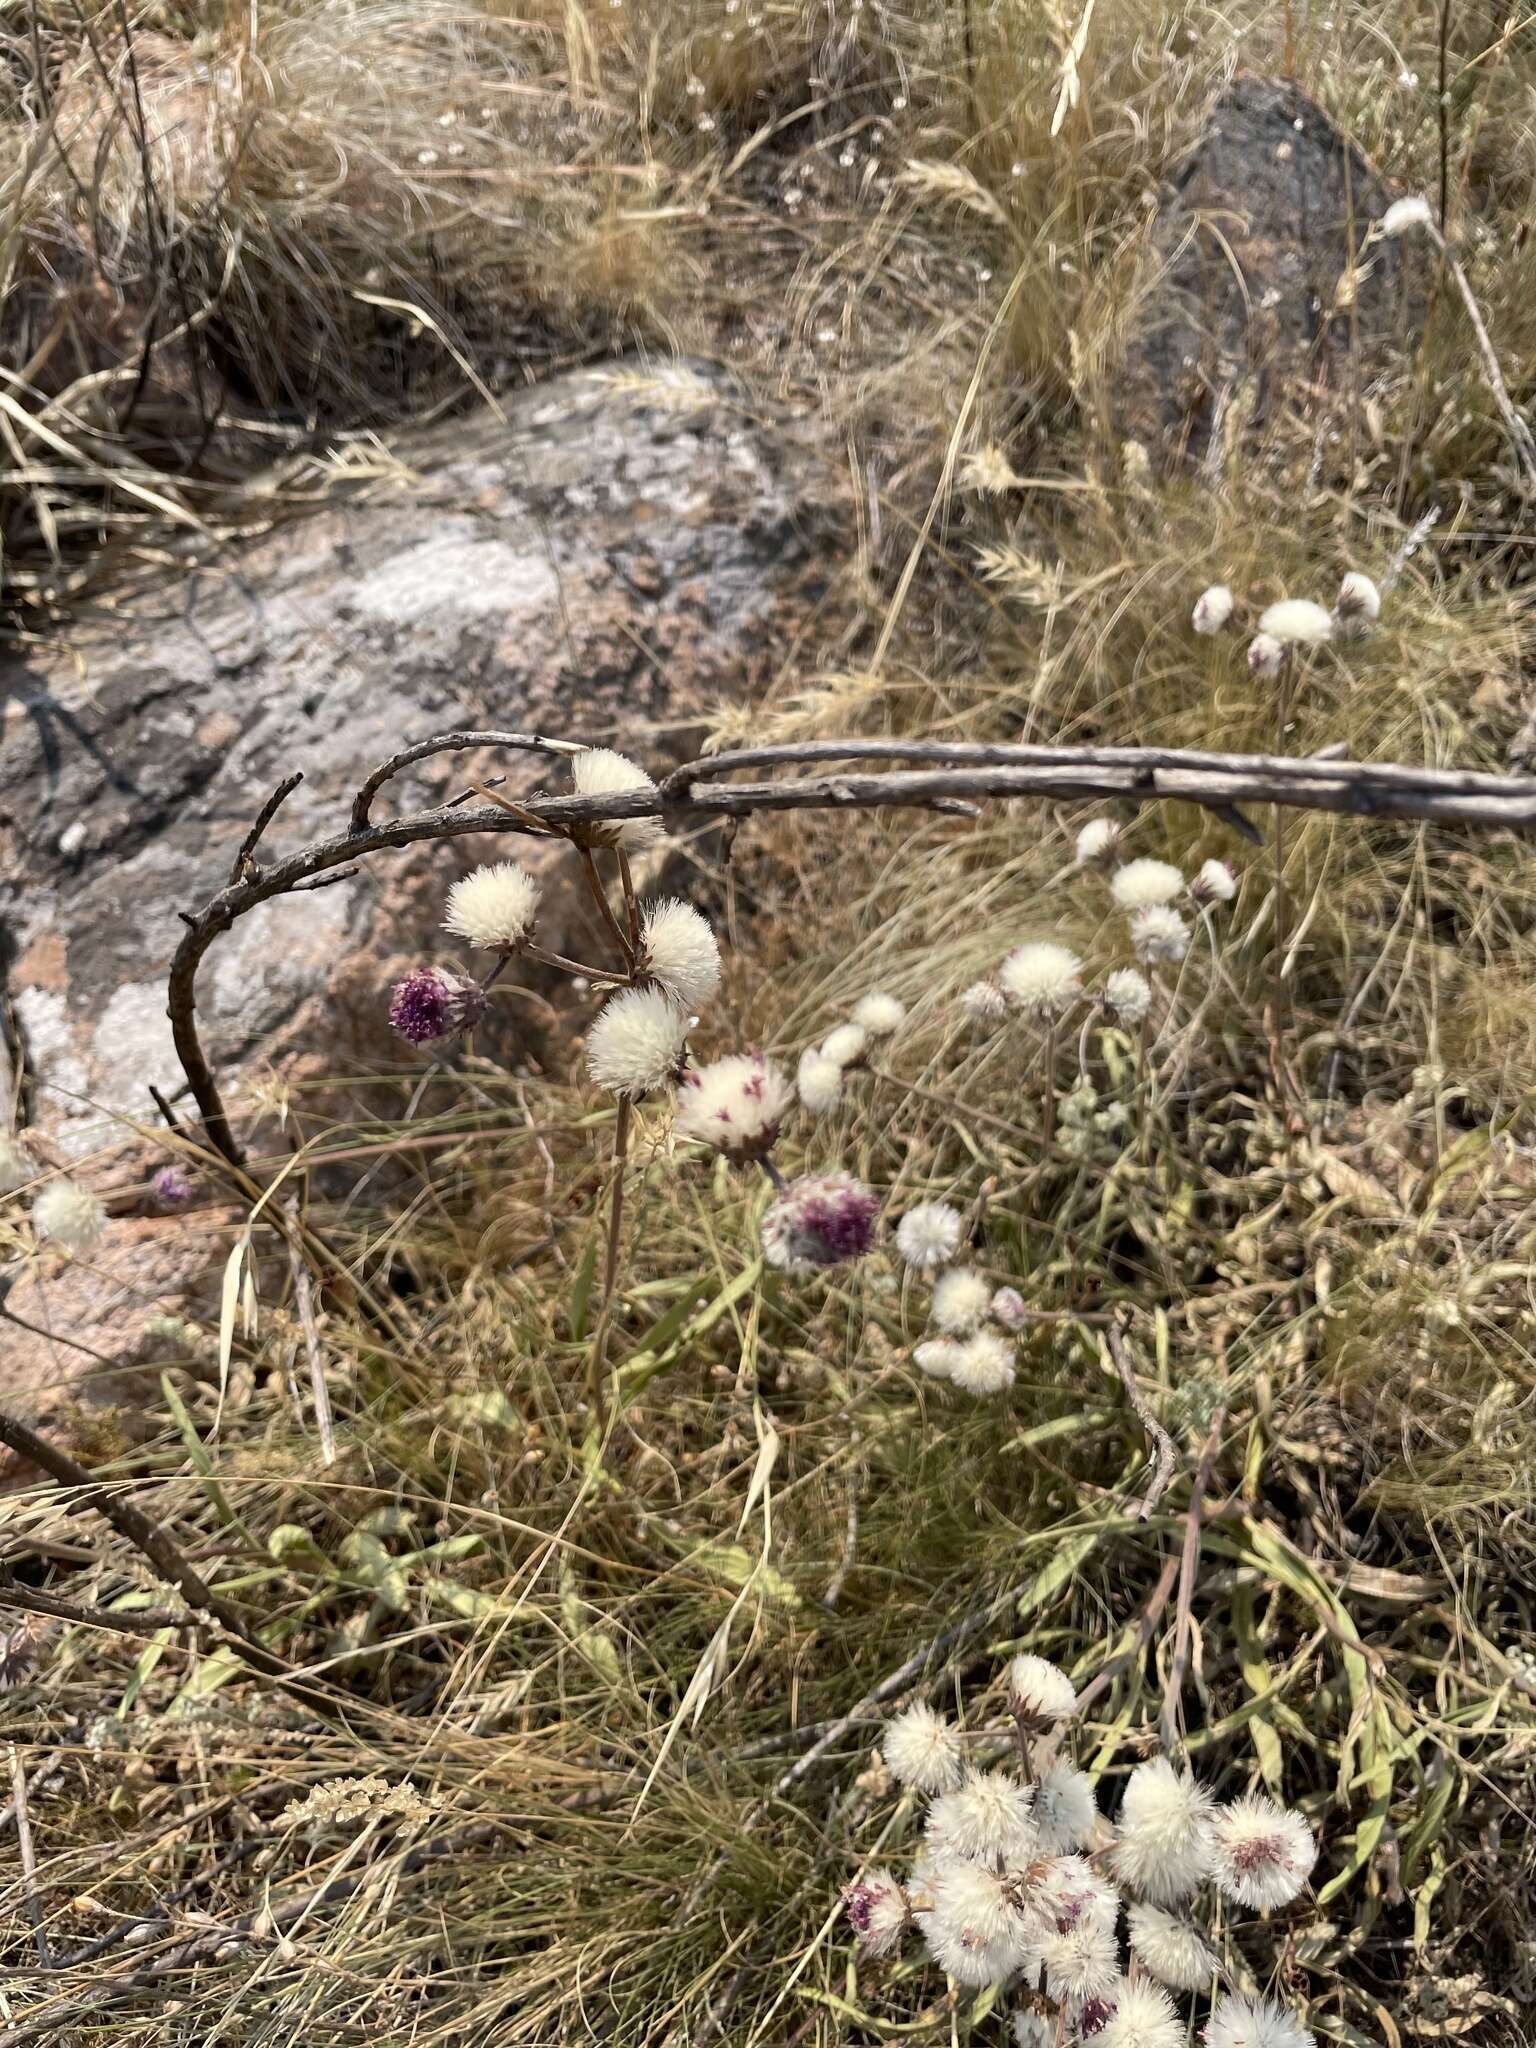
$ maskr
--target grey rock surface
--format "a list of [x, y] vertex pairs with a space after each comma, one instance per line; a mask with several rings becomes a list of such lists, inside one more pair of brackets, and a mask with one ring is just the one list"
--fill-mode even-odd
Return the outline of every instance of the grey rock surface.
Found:
[[1242, 75], [1232, 81], [1162, 201], [1153, 232], [1156, 278], [1138, 314], [1118, 393], [1124, 430], [1175, 457], [1201, 457], [1216, 429], [1244, 431], [1267, 425], [1286, 407], [1306, 407], [1331, 393], [1361, 393], [1400, 357], [1414, 297], [1411, 244], [1377, 239], [1360, 265], [1366, 234], [1392, 197], [1365, 158], [1314, 102], [1287, 81]]
[[[242, 835], [273, 784], [296, 768], [306, 777], [271, 829], [265, 851], [287, 849], [344, 825], [348, 798], [369, 768], [409, 740], [452, 727], [512, 728], [614, 744], [644, 760], [667, 760], [706, 705], [762, 689], [827, 593], [839, 520], [821, 463], [735, 401], [726, 381], [687, 366], [651, 372], [622, 367], [557, 378], [510, 401], [507, 423], [486, 413], [441, 424], [380, 455], [370, 483], [183, 572], [162, 573], [44, 656], [0, 658], [5, 722], [0, 761], [0, 898], [9, 1003], [26, 1078], [27, 1116], [59, 1158], [89, 1153], [110, 1138], [114, 1117], [154, 1120], [148, 1083], [173, 1096], [182, 1084], [165, 1014], [165, 971], [180, 928], [176, 916], [222, 886]], [[251, 1077], [296, 1051], [320, 1052], [333, 1069], [403, 1056], [384, 1026], [384, 994], [393, 975], [419, 956], [454, 951], [435, 931], [453, 867], [530, 848], [504, 840], [380, 857], [353, 880], [261, 908], [213, 948], [199, 989], [200, 1024], [223, 1077]], [[410, 810], [498, 770], [528, 788], [546, 773], [534, 760], [457, 756], [408, 771], [374, 812]]]

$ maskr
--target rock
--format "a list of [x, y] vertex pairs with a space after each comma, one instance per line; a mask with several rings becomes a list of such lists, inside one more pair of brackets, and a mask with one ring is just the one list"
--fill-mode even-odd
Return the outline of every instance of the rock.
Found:
[[1301, 90], [1284, 81], [1241, 75], [1226, 90], [1161, 207], [1152, 233], [1159, 270], [1124, 365], [1119, 414], [1122, 431], [1175, 458], [1202, 456], [1218, 423], [1226, 439], [1241, 426], [1264, 425], [1310, 393], [1363, 389], [1395, 359], [1410, 318], [1409, 243], [1395, 240], [1374, 242], [1351, 294], [1348, 285], [1368, 229], [1392, 197], [1360, 152]]
[[[174, 1098], [184, 1088], [165, 1013], [165, 973], [180, 930], [177, 915], [219, 889], [260, 802], [294, 768], [305, 775], [263, 845], [271, 853], [341, 829], [364, 774], [408, 740], [455, 727], [513, 729], [613, 744], [651, 763], [677, 758], [695, 742], [706, 706], [763, 689], [827, 595], [842, 521], [819, 459], [708, 371], [618, 369], [562, 376], [510, 400], [507, 423], [488, 413], [443, 423], [392, 448], [354, 450], [367, 484], [238, 546], [142, 583], [56, 648], [0, 661], [6, 719], [0, 753], [0, 899], [7, 991], [39, 1154], [55, 1164], [81, 1159], [155, 1118], [149, 1084]], [[388, 984], [420, 958], [463, 958], [437, 927], [452, 876], [486, 857], [576, 867], [563, 850], [501, 837], [376, 857], [363, 874], [259, 909], [212, 948], [199, 983], [199, 1024], [226, 1089], [263, 1080], [301, 1055], [330, 1075], [426, 1063], [387, 1032]], [[374, 805], [375, 819], [441, 799], [476, 777], [505, 772], [514, 790], [565, 779], [538, 756], [443, 756], [404, 773]], [[545, 944], [581, 959], [608, 958], [582, 899], [552, 882], [540, 924]], [[109, 1357], [129, 1357], [84, 1298], [70, 1311]], [[525, 1032], [538, 1006], [508, 1001], [494, 1012]]]

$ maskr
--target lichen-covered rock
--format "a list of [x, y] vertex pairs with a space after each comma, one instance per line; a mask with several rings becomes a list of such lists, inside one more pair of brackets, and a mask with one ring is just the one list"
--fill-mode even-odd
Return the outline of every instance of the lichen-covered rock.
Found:
[[1216, 427], [1235, 440], [1295, 407], [1314, 415], [1318, 394], [1361, 391], [1397, 359], [1410, 315], [1413, 252], [1403, 241], [1376, 241], [1360, 274], [1365, 235], [1392, 197], [1365, 158], [1314, 102], [1288, 81], [1239, 75], [1220, 98], [1196, 147], [1181, 165], [1160, 206], [1153, 230], [1156, 277], [1143, 300], [1116, 389], [1121, 430], [1173, 459], [1204, 456]]
[[[60, 1156], [87, 1154], [110, 1137], [113, 1118], [154, 1119], [149, 1083], [174, 1097], [182, 1085], [165, 1012], [165, 975], [183, 911], [204, 901], [226, 881], [240, 838], [269, 790], [295, 768], [305, 775], [263, 844], [268, 853], [344, 827], [349, 799], [368, 769], [410, 739], [455, 727], [525, 730], [617, 745], [645, 760], [674, 757], [708, 704], [762, 688], [827, 591], [832, 555], [823, 468], [788, 437], [737, 408], [723, 379], [683, 368], [567, 375], [513, 400], [508, 423], [480, 414], [403, 441], [368, 488], [216, 558], [146, 583], [51, 654], [0, 662], [7, 714], [0, 764], [0, 913], [31, 1121]], [[550, 858], [548, 849], [501, 838], [376, 857], [364, 874], [257, 910], [212, 949], [199, 987], [200, 1025], [222, 1075], [250, 1074], [297, 1051], [320, 1052], [331, 1072], [403, 1056], [384, 1024], [389, 979], [425, 952], [459, 952], [436, 928], [452, 874], [484, 857]], [[436, 800], [478, 775], [510, 771], [514, 787], [561, 780], [553, 765], [526, 756], [444, 756], [402, 774], [375, 806], [375, 818]], [[562, 951], [602, 942], [560, 922], [580, 913], [575, 895], [550, 892], [546, 941]]]

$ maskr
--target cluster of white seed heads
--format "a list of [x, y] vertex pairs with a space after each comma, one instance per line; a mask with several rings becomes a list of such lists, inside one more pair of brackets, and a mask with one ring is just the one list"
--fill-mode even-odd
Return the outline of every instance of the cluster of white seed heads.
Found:
[[[1172, 1993], [1209, 1998], [1202, 2035], [1206, 2048], [1312, 2048], [1312, 2036], [1296, 2015], [1271, 2000], [1241, 1996], [1200, 1910], [1202, 1895], [1219, 1894], [1233, 1907], [1266, 1914], [1286, 1906], [1304, 1891], [1316, 1858], [1316, 1843], [1304, 1817], [1259, 1794], [1222, 1804], [1167, 1757], [1151, 1758], [1130, 1772], [1114, 1823], [1101, 1813], [1091, 1778], [1059, 1752], [1079, 1709], [1071, 1678], [1044, 1657], [1020, 1654], [1007, 1666], [1003, 1687], [1011, 1740], [994, 1727], [962, 1732], [921, 1701], [894, 1718], [882, 1743], [884, 1764], [909, 1797], [929, 1800], [920, 1849], [905, 1880], [886, 1867], [868, 1870], [844, 1890], [844, 1910], [865, 1956], [885, 1957], [915, 1931], [933, 1962], [959, 1987], [999, 1986], [1012, 2003], [1014, 2039], [1024, 2048], [1093, 2042], [1096, 2048], [1184, 2048], [1190, 2028]], [[1018, 1753], [1017, 1769], [992, 1762], [1004, 1741]]]
[[[1292, 651], [1358, 637], [1369, 631], [1380, 618], [1382, 595], [1377, 583], [1361, 572], [1351, 570], [1343, 576], [1332, 610], [1308, 598], [1284, 598], [1262, 609], [1246, 653], [1250, 670], [1259, 677], [1277, 677]], [[1207, 587], [1196, 600], [1191, 616], [1192, 628], [1197, 635], [1212, 636], [1225, 630], [1237, 614], [1237, 604], [1230, 586], [1220, 584]]]

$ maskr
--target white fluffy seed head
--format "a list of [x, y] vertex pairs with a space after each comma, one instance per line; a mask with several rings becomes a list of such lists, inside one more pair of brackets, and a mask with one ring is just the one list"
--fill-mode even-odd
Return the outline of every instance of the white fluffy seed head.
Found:
[[1433, 214], [1429, 201], [1424, 196], [1414, 195], [1401, 198], [1391, 203], [1379, 220], [1378, 229], [1383, 237], [1394, 238], [1406, 232], [1433, 224]]
[[102, 1236], [107, 1219], [104, 1207], [94, 1194], [69, 1179], [58, 1179], [48, 1183], [37, 1195], [32, 1205], [31, 1216], [34, 1228], [40, 1236], [71, 1252], [87, 1251]]
[[843, 1070], [836, 1061], [827, 1058], [818, 1048], [807, 1048], [801, 1055], [797, 1070], [797, 1088], [801, 1104], [814, 1115], [822, 1115], [836, 1107], [842, 1096]]
[[1292, 1901], [1304, 1887], [1317, 1857], [1317, 1845], [1304, 1817], [1257, 1793], [1217, 1809], [1207, 1827], [1211, 1877], [1224, 1894], [1245, 1906], [1267, 1912]]
[[870, 1956], [880, 1956], [889, 1952], [899, 1941], [909, 1919], [909, 1909], [905, 1892], [891, 1870], [883, 1865], [870, 1871], [843, 1891], [844, 1910], [862, 1950]]
[[1100, 1818], [1091, 1782], [1085, 1773], [1065, 1761], [1057, 1760], [1041, 1776], [1037, 1784], [1034, 1811], [1042, 1851], [1057, 1857], [1080, 1849], [1090, 1842]]
[[956, 1343], [955, 1354], [950, 1363], [949, 1379], [960, 1391], [976, 1397], [985, 1397], [1003, 1391], [1014, 1383], [1015, 1373], [1013, 1348], [1006, 1340], [990, 1330], [979, 1330]]
[[24, 1146], [7, 1134], [0, 1134], [0, 1194], [10, 1193], [25, 1185], [36, 1176], [39, 1169], [36, 1161]]
[[1185, 2026], [1167, 1992], [1161, 1986], [1140, 1979], [1123, 1983], [1115, 1988], [1113, 2013], [1094, 2038], [1099, 2048], [1185, 2048]]
[[1086, 823], [1078, 832], [1075, 843], [1075, 857], [1078, 864], [1087, 865], [1108, 856], [1119, 842], [1123, 829], [1117, 821], [1104, 818], [1095, 818]]
[[959, 1248], [963, 1231], [963, 1219], [959, 1211], [946, 1202], [932, 1201], [917, 1204], [902, 1216], [896, 1228], [895, 1240], [898, 1253], [906, 1264], [916, 1270], [927, 1270], [947, 1264]]
[[736, 1160], [764, 1158], [771, 1149], [783, 1119], [794, 1101], [794, 1091], [776, 1066], [756, 1053], [730, 1056], [684, 1073], [679, 1084], [675, 1131], [680, 1138], [700, 1140]]
[[908, 1921], [909, 1911], [906, 1894], [892, 1871], [881, 1865], [845, 1888], [842, 1895], [845, 1913], [862, 1950], [868, 1955], [879, 1956], [889, 1952], [899, 1941]]
[[841, 1069], [857, 1064], [866, 1054], [870, 1034], [862, 1024], [850, 1022], [835, 1028], [822, 1043], [820, 1050], [822, 1057], [831, 1061]]
[[1180, 913], [1166, 904], [1159, 904], [1137, 911], [1130, 920], [1130, 938], [1138, 958], [1149, 964], [1159, 962], [1176, 963], [1184, 958], [1188, 948], [1189, 930]]
[[666, 899], [646, 907], [643, 914], [641, 971], [659, 984], [682, 1005], [691, 1010], [700, 1008], [716, 995], [721, 977], [721, 960], [718, 946], [708, 922], [695, 908], [677, 899]]
[[[655, 792], [656, 786], [652, 778], [627, 756], [608, 748], [592, 748], [572, 757], [571, 770], [576, 794], [597, 797], [639, 790]], [[621, 820], [586, 821], [573, 828], [578, 842], [590, 845], [616, 845], [631, 853], [654, 846], [663, 835], [659, 817], [649, 815]]]
[[1376, 583], [1361, 572], [1351, 571], [1344, 574], [1336, 599], [1333, 613], [1336, 632], [1342, 637], [1354, 637], [1365, 632], [1378, 621], [1381, 609], [1381, 595]]
[[1027, 1863], [1036, 1849], [1031, 1793], [1003, 1771], [969, 1772], [957, 1789], [945, 1792], [930, 1808], [924, 1839], [935, 1852], [972, 1861], [1002, 1859], [1007, 1863]]
[[1056, 2027], [1043, 2013], [1021, 2008], [1014, 2011], [1012, 2023], [1013, 2048], [1054, 2048], [1056, 2037]]
[[985, 1027], [993, 1026], [1003, 1021], [1008, 1012], [1007, 1000], [996, 981], [984, 979], [971, 984], [960, 993], [959, 1002], [963, 1013], [972, 1024]]
[[1172, 863], [1142, 856], [1118, 868], [1111, 880], [1111, 893], [1117, 906], [1127, 912], [1171, 902], [1184, 888], [1183, 872]]
[[1106, 1004], [1120, 1022], [1131, 1026], [1138, 1025], [1147, 1014], [1151, 1006], [1152, 990], [1145, 976], [1135, 969], [1122, 969], [1113, 971], [1106, 979], [1104, 994]]
[[1287, 647], [1285, 642], [1267, 632], [1259, 632], [1250, 641], [1247, 652], [1247, 661], [1251, 673], [1258, 677], [1270, 679], [1278, 676], [1286, 658]]
[[1004, 1878], [993, 1868], [957, 1859], [943, 1859], [936, 1868], [931, 1889], [933, 1922], [957, 1936], [970, 1936], [972, 1943], [1019, 1945], [1024, 1933], [1022, 1918]]
[[1074, 1714], [1077, 1701], [1076, 1690], [1068, 1676], [1050, 1660], [1028, 1653], [1015, 1656], [1007, 1667], [1006, 1684], [1009, 1713], [1035, 1731], [1042, 1732]]
[[955, 1363], [962, 1353], [962, 1345], [953, 1338], [941, 1337], [922, 1341], [914, 1347], [913, 1361], [925, 1375], [936, 1380], [948, 1380], [952, 1378]]
[[1205, 1878], [1210, 1860], [1205, 1828], [1212, 1810], [1211, 1797], [1188, 1775], [1178, 1772], [1168, 1758], [1156, 1757], [1138, 1765], [1128, 1780], [1119, 1817], [1119, 1834], [1110, 1859], [1119, 1879], [1142, 1898], [1157, 1904], [1172, 1905], [1189, 1896]]
[[1207, 588], [1197, 600], [1192, 612], [1192, 626], [1197, 635], [1208, 636], [1220, 632], [1230, 621], [1234, 608], [1233, 594], [1228, 586], [1219, 584]]
[[888, 1036], [899, 1028], [906, 1016], [906, 1007], [898, 998], [882, 992], [874, 992], [859, 1000], [852, 1013], [852, 1022], [872, 1037]]
[[1007, 955], [998, 971], [998, 980], [1009, 1003], [1025, 1015], [1040, 1018], [1057, 1017], [1065, 1013], [1080, 996], [1082, 961], [1071, 949], [1051, 941], [1035, 941], [1022, 944]]
[[1050, 1933], [1036, 1945], [1049, 1992], [1060, 2000], [1083, 2001], [1102, 1998], [1113, 1991], [1120, 1976], [1117, 1945], [1114, 1935], [1087, 1916], [1064, 1928]]
[[1232, 1995], [1218, 1998], [1202, 2035], [1207, 2048], [1315, 2048], [1314, 2036], [1295, 2016], [1271, 2000]]
[[690, 1019], [660, 988], [648, 987], [625, 991], [611, 998], [589, 1030], [586, 1052], [587, 1070], [594, 1083], [620, 1096], [634, 1098], [660, 1088], [677, 1077], [682, 1067]]
[[889, 1724], [882, 1747], [883, 1759], [895, 1780], [928, 1795], [951, 1792], [962, 1780], [961, 1744], [946, 1718], [923, 1703], [915, 1703], [896, 1716]]
[[1016, 1334], [1024, 1330], [1030, 1320], [1026, 1302], [1017, 1289], [1005, 1286], [996, 1290], [992, 1296], [990, 1306], [990, 1316], [1003, 1328]]
[[1197, 903], [1230, 902], [1236, 897], [1238, 884], [1234, 871], [1226, 862], [1211, 857], [1204, 862], [1190, 885], [1190, 895]]
[[942, 1333], [953, 1336], [969, 1334], [987, 1317], [991, 1300], [991, 1287], [983, 1276], [970, 1268], [953, 1267], [941, 1274], [935, 1285], [930, 1310], [931, 1321]]
[[1327, 609], [1311, 600], [1287, 598], [1270, 605], [1261, 613], [1258, 623], [1259, 632], [1287, 645], [1317, 646], [1331, 639], [1333, 628], [1332, 617]]
[[1143, 1903], [1131, 1907], [1128, 1918], [1130, 1944], [1139, 1961], [1152, 1976], [1175, 1991], [1196, 1992], [1208, 1989], [1218, 1968], [1218, 1958], [1197, 1930], [1181, 1918], [1154, 1905]]
[[541, 890], [539, 883], [514, 861], [478, 867], [453, 885], [447, 899], [444, 929], [476, 946], [508, 954], [518, 951], [532, 936]]

